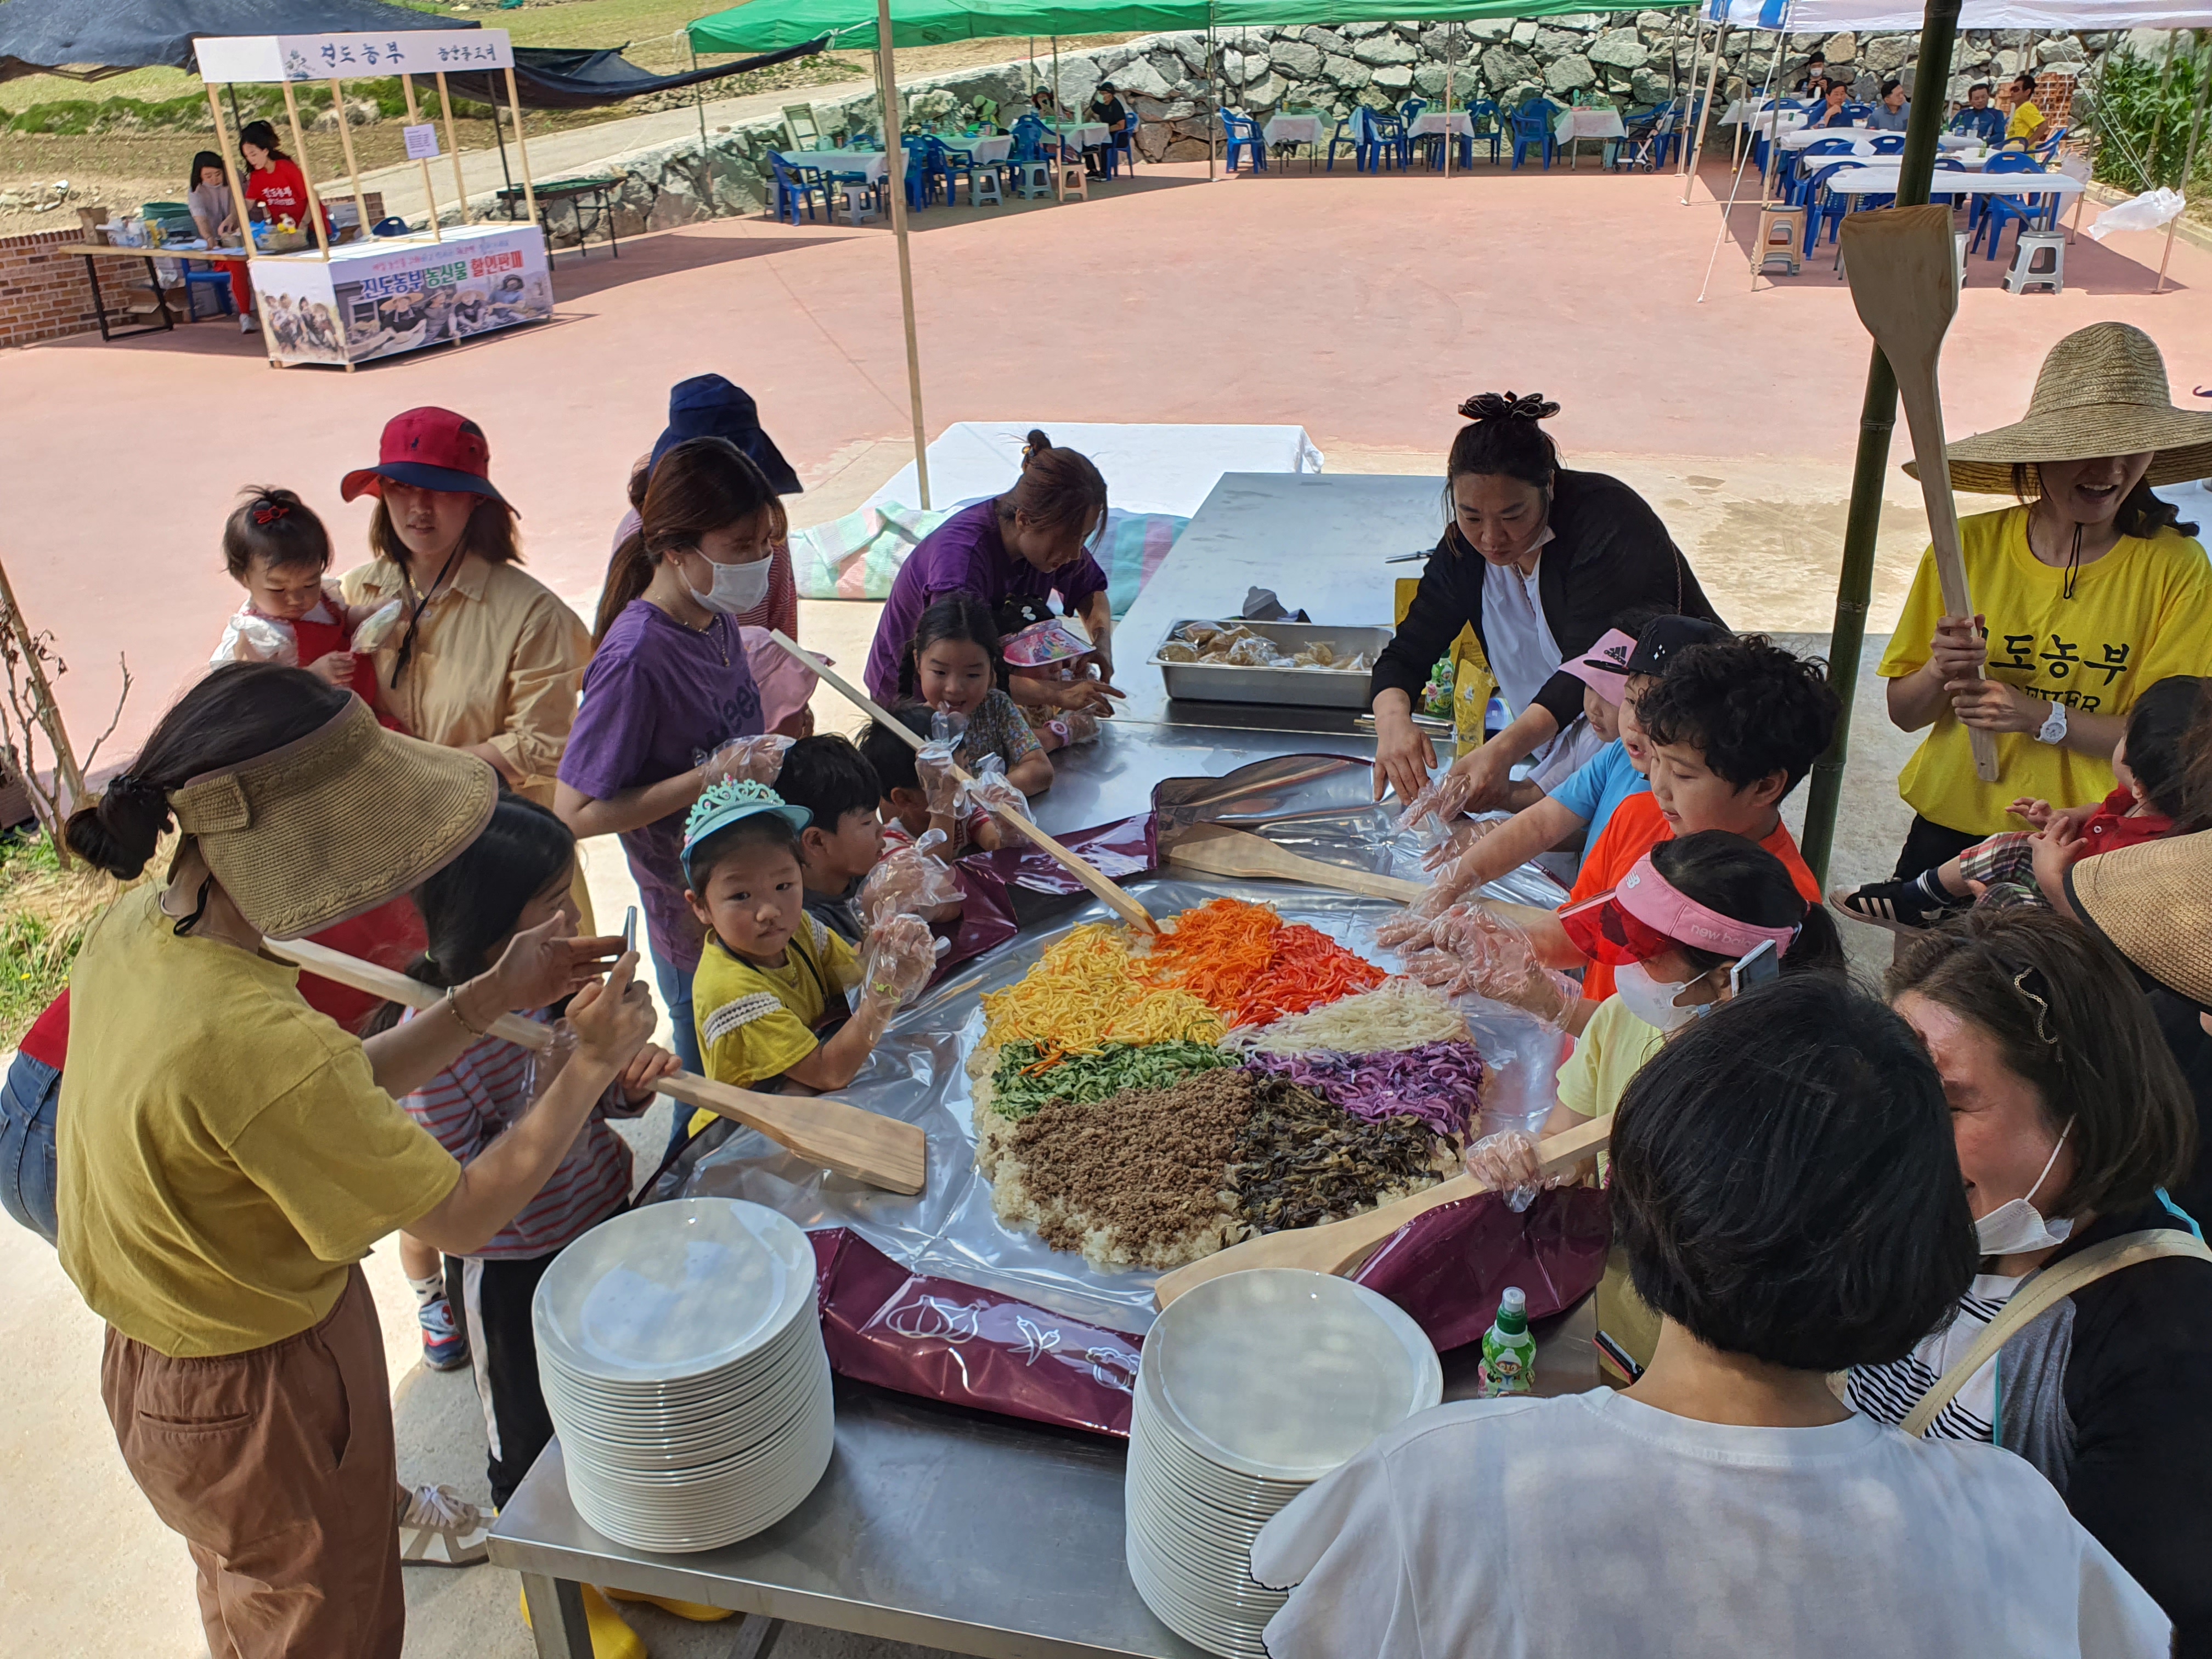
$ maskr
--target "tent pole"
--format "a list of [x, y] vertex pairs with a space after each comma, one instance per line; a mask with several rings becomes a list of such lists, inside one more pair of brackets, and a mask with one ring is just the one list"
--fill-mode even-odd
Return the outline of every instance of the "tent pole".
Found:
[[[426, 211], [429, 230], [434, 242], [442, 240], [428, 161], [425, 159], [418, 162], [425, 196]], [[403, 74], [400, 77], [410, 125], [420, 125], [420, 118], [416, 97], [410, 74]], [[449, 124], [447, 148], [453, 148]], [[457, 174], [459, 163], [456, 155]]]
[[892, 216], [900, 282], [915, 466], [922, 509], [932, 509], [927, 467], [926, 426], [923, 408], [915, 309], [909, 252], [907, 203], [904, 190], [905, 154], [895, 76], [894, 34], [889, 0], [877, 0], [878, 62], [880, 98], [884, 115]]
[[[465, 173], [453, 125], [453, 100], [443, 70], [436, 72], [436, 82], [446, 133], [447, 148], [451, 156], [459, 206], [464, 226], [473, 222], [470, 212]], [[426, 160], [423, 166], [427, 195], [428, 190], [428, 167]], [[412, 106], [410, 88], [410, 111]]]
[[1711, 120], [1711, 106], [1717, 85], [1727, 25], [1724, 17], [1717, 27], [1710, 66], [1704, 106], [1686, 143], [1688, 162], [1681, 204], [1686, 207], [1690, 203], [1702, 157], [1705, 137]]
[[1061, 129], [1064, 108], [1060, 94], [1060, 72], [1058, 36], [1050, 37], [1053, 69], [1053, 118], [1054, 156], [1054, 171], [1056, 202], [1065, 200], [1065, 177], [1060, 168], [1065, 161], [1065, 144]]
[[[2212, 63], [2197, 65], [2197, 89], [2190, 135], [2177, 187], [2185, 191], [2191, 177], [2207, 114], [2208, 94], [2212, 94]], [[2167, 267], [2179, 222], [2179, 216], [2169, 222], [2154, 294], [2162, 294], [2166, 285]], [[2203, 31], [2197, 31], [2192, 38], [2192, 59], [2203, 43]]]
[[1219, 125], [1219, 106], [1216, 77], [1218, 70], [1213, 8], [1209, 4], [1206, 50], [1208, 119], [1206, 124], [1208, 149], [1208, 180], [1215, 180], [1217, 149], [1216, 131]]
[[222, 158], [240, 246], [249, 258], [255, 251], [246, 216], [247, 203], [237, 168], [237, 156], [223, 123], [221, 106], [213, 82], [207, 85], [207, 94], [214, 123], [217, 152]]
[[527, 154], [526, 137], [516, 80], [511, 65], [506, 70], [505, 76], [518, 139], [518, 155], [524, 175], [522, 184], [528, 218], [533, 227], [540, 223], [536, 206], [532, 170]]
[[325, 264], [330, 260], [329, 241], [323, 222], [321, 198], [308, 171], [308, 158], [300, 123], [293, 82], [288, 81], [283, 84], [290, 132], [298, 153], [296, 157], [308, 194], [308, 214], [313, 228], [313, 234]]
[[[1826, 886], [1844, 775], [1848, 758], [1850, 728], [1863, 646], [1891, 437], [1896, 418], [1897, 386], [1894, 372], [1878, 346], [1871, 350], [1829, 651], [1829, 681], [1839, 697], [1840, 709], [1831, 746], [1813, 768], [1802, 849], [1808, 865]], [[1902, 155], [1897, 201], [1900, 206], [1921, 206], [1928, 202], [1941, 118], [1940, 101], [1931, 98], [1914, 100]], [[1961, 0], [1927, 0], [1922, 30], [1923, 61], [1949, 63], [1956, 38]]]
[[1448, 19], [1445, 46], [1446, 70], [1445, 76], [1443, 144], [1444, 157], [1443, 173], [1446, 179], [1450, 178], [1452, 152], [1457, 137], [1452, 119], [1454, 76], [1453, 22]]
[[1687, 172], [1692, 135], [1691, 131], [1691, 111], [1696, 103], [1698, 73], [1704, 48], [1702, 12], [1693, 12], [1692, 52], [1687, 80], [1687, 94], [1684, 100], [1681, 150], [1677, 167], [1678, 176]]
[[363, 240], [367, 240], [368, 230], [365, 195], [362, 187], [354, 144], [351, 138], [349, 125], [346, 118], [341, 80], [334, 76], [329, 82], [334, 111], [337, 118], [343, 152], [355, 200], [357, 231]]
[[495, 136], [500, 155], [505, 187], [510, 191], [513, 187], [513, 179], [504, 147], [503, 129], [501, 125], [501, 112], [495, 102], [491, 106], [491, 117], [495, 130]]
[[[710, 170], [709, 148], [704, 113], [703, 83], [695, 84], [695, 103], [702, 144], [702, 170]], [[692, 70], [696, 72], [698, 68], [698, 57], [695, 46], [690, 46]], [[708, 185], [709, 199], [711, 204], [711, 176], [702, 180]], [[687, 46], [690, 42], [686, 33]]]

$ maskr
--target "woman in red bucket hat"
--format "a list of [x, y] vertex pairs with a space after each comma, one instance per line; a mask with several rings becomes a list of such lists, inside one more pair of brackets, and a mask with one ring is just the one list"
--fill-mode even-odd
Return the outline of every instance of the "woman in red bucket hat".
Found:
[[[374, 652], [379, 707], [414, 736], [471, 753], [489, 763], [509, 788], [549, 807], [592, 644], [584, 623], [565, 603], [521, 568], [514, 509], [489, 479], [489, 442], [476, 422], [452, 410], [425, 406], [398, 414], [384, 427], [377, 464], [347, 473], [340, 483], [343, 499], [377, 498], [368, 536], [374, 560], [347, 573], [341, 584], [349, 605], [398, 608]], [[416, 1291], [427, 1364], [443, 1370], [468, 1364], [469, 1346], [446, 1295], [438, 1252], [403, 1234], [401, 1261]], [[575, 896], [588, 934], [592, 912], [580, 866]]]

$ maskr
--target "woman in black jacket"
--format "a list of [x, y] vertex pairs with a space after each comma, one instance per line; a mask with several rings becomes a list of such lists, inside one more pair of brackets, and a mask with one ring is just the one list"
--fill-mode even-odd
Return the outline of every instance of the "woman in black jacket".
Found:
[[1430, 558], [1408, 612], [1374, 668], [1370, 694], [1378, 735], [1374, 789], [1378, 799], [1388, 784], [1410, 803], [1427, 783], [1435, 750], [1411, 719], [1414, 702], [1437, 661], [1470, 624], [1515, 719], [1502, 732], [1457, 760], [1441, 806], [1446, 815], [1504, 805], [1510, 767], [1535, 753], [1565, 762], [1549, 747], [1581, 717], [1584, 684], [1560, 665], [1583, 654], [1627, 611], [1678, 612], [1721, 623], [1657, 514], [1629, 485], [1607, 475], [1561, 470], [1556, 447], [1537, 423], [1558, 411], [1558, 404], [1510, 393], [1474, 396], [1458, 410], [1470, 422], [1455, 438], [1446, 467], [1451, 521]]
[[[1854, 1369], [1847, 1389], [1854, 1407], [1886, 1422], [1899, 1423], [2030, 1277], [2113, 1237], [2152, 1231], [2196, 1231], [2196, 1222], [2170, 1200], [2196, 1158], [2196, 1111], [2184, 1083], [2122, 959], [2079, 924], [2046, 909], [1979, 910], [1914, 939], [1887, 976], [1895, 1010], [1923, 1036], [1942, 1077], [1984, 1261], [1954, 1320], [1899, 1362]], [[2063, 1496], [2070, 1510], [2172, 1619], [2180, 1659], [2212, 1654], [2212, 1261], [2182, 1255], [2137, 1261], [2079, 1289], [2022, 1327], [1934, 1419], [1930, 1437], [1992, 1440], [2033, 1463]]]

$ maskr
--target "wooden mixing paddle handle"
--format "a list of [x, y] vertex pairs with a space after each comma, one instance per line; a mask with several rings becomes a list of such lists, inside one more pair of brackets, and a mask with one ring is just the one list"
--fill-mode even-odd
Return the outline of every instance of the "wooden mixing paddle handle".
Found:
[[[1961, 555], [1957, 511], [1950, 479], [1937, 374], [1942, 342], [1957, 307], [1958, 270], [1950, 210], [1941, 203], [1847, 215], [1841, 226], [1842, 255], [1857, 314], [1893, 369], [1906, 416], [1930, 528], [1933, 553], [1947, 615], [1972, 619], [1975, 614]], [[1996, 734], [1978, 726], [1967, 728], [1978, 776], [1993, 784], [2001, 775]]]
[[[1473, 1176], [1463, 1174], [1418, 1194], [1344, 1221], [1261, 1235], [1159, 1277], [1154, 1290], [1155, 1305], [1163, 1309], [1197, 1285], [1231, 1273], [1255, 1268], [1296, 1268], [1340, 1275], [1355, 1271], [1373, 1252], [1407, 1224], [1426, 1212], [1490, 1190]], [[1608, 1142], [1613, 1117], [1610, 1113], [1537, 1143], [1539, 1170], [1547, 1176], [1567, 1170], [1605, 1148]]]
[[1198, 824], [1177, 836], [1165, 850], [1169, 863], [1206, 873], [1240, 878], [1291, 881], [1409, 904], [1428, 894], [1427, 884], [1332, 865], [1290, 853], [1261, 836], [1221, 824]]
[[[689, 1107], [702, 1108], [757, 1130], [804, 1160], [885, 1190], [912, 1195], [922, 1192], [926, 1181], [926, 1139], [921, 1127], [823, 1097], [763, 1095], [689, 1073], [678, 1073], [655, 1080], [654, 1090]], [[326, 979], [417, 1010], [430, 1010], [444, 1000], [445, 992], [391, 969], [307, 939], [264, 941], [269, 950]], [[554, 1039], [550, 1027], [509, 1013], [495, 1018], [489, 1033], [534, 1051], [544, 1051]]]

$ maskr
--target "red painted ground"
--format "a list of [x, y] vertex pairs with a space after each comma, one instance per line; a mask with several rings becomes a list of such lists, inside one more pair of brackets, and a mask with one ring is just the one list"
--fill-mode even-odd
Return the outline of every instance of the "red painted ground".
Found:
[[[922, 215], [913, 241], [930, 429], [965, 418], [1304, 423], [1321, 444], [1443, 448], [1461, 398], [1482, 389], [1541, 390], [1565, 405], [1553, 429], [1570, 452], [1849, 459], [1869, 345], [1825, 252], [1802, 277], [1748, 288], [1746, 212], [1698, 305], [1718, 219], [1706, 185], [1728, 185], [1717, 163], [1686, 209], [1675, 178], [1480, 168], [1469, 178], [1289, 173], [1206, 184], [1202, 167], [1153, 167], [1084, 204]], [[117, 742], [132, 743], [204, 660], [238, 595], [220, 568], [217, 528], [239, 486], [270, 483], [299, 488], [331, 523], [347, 565], [362, 545], [368, 504], [339, 505], [338, 476], [372, 459], [382, 421], [402, 408], [434, 402], [464, 410], [488, 429], [500, 484], [520, 507], [532, 568], [564, 595], [595, 588], [630, 463], [658, 432], [670, 383], [711, 368], [747, 386], [803, 477], [820, 478], [849, 445], [902, 434], [908, 418], [893, 244], [886, 233], [729, 221], [626, 244], [619, 261], [560, 259], [553, 323], [363, 368], [272, 370], [227, 320], [104, 347], [94, 336], [0, 355], [2, 556], [29, 616], [56, 632], [72, 667], [64, 696], [79, 732], [105, 725], [120, 650], [138, 682]], [[2003, 266], [1975, 259], [1944, 368], [1950, 423], [1966, 432], [2017, 418], [2044, 350], [2064, 331], [2106, 318], [2138, 323], [2161, 343], [2178, 392], [2212, 381], [2212, 255], [2179, 244], [2167, 294], [2151, 295], [2158, 237], [2069, 248], [2065, 295], [2013, 297], [1995, 286]]]

